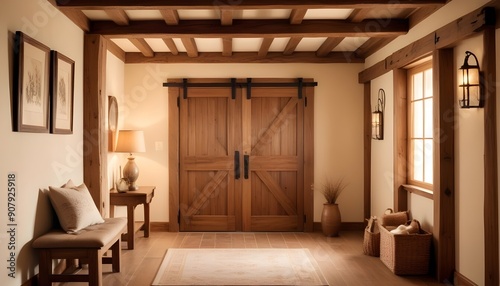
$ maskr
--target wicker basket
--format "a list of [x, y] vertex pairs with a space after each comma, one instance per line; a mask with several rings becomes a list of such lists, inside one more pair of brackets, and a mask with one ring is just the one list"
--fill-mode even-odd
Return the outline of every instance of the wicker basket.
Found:
[[399, 225], [407, 223], [409, 219], [409, 215], [408, 211], [393, 212], [392, 208], [388, 208], [383, 215], [381, 224], [384, 226], [399, 226]]
[[366, 227], [364, 232], [363, 249], [363, 253], [366, 255], [373, 256], [377, 257], [380, 256], [380, 232], [371, 232], [368, 227]]
[[398, 275], [424, 275], [429, 273], [429, 263], [431, 247], [432, 236], [433, 235], [422, 230], [417, 234], [393, 234], [386, 228], [380, 225], [380, 259], [392, 272]]

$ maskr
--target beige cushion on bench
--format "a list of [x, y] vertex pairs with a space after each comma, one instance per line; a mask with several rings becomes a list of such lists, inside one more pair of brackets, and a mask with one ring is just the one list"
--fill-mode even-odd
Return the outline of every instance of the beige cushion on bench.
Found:
[[106, 218], [104, 222], [105, 223], [89, 226], [76, 233], [66, 233], [63, 229], [53, 230], [35, 239], [32, 245], [35, 248], [99, 248], [110, 243], [112, 239], [116, 237], [118, 233], [121, 233], [125, 232], [126, 224], [127, 222], [125, 218]]
[[103, 219], [93, 200], [89, 191], [85, 184], [77, 186], [70, 179], [66, 184], [60, 187], [49, 186], [49, 190], [48, 194], [52, 205], [58, 217], [61, 227], [69, 233], [77, 232], [91, 225], [103, 223]]

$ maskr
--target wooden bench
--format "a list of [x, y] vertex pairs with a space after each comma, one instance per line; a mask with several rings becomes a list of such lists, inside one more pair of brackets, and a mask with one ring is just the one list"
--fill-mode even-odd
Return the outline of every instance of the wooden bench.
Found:
[[[125, 218], [107, 218], [104, 223], [87, 227], [76, 234], [68, 234], [63, 229], [52, 230], [34, 240], [32, 246], [39, 250], [40, 257], [39, 268], [39, 285], [51, 285], [52, 282], [87, 282], [91, 285], [102, 286], [102, 264], [112, 264], [112, 272], [120, 272], [121, 248], [120, 244], [122, 233], [126, 232], [127, 223]], [[83, 262], [88, 263], [88, 274], [53, 274], [52, 259], [77, 259], [80, 267]], [[103, 256], [109, 250], [111, 250], [111, 256]]]

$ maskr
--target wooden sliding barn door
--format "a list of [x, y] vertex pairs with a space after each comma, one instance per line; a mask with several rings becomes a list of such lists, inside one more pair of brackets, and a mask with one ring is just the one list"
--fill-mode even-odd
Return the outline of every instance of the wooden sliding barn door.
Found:
[[[305, 175], [304, 166], [304, 124], [305, 98], [299, 98], [297, 87], [254, 87], [248, 94], [246, 88], [238, 87], [235, 91], [229, 87], [188, 87], [186, 93], [179, 87], [179, 230], [185, 231], [304, 231], [306, 202], [312, 206], [312, 197], [304, 194], [306, 187], [312, 185], [312, 171]], [[310, 151], [308, 160], [312, 163], [312, 151]], [[203, 82], [203, 80], [190, 80], [190, 82]], [[288, 83], [294, 80], [280, 80]], [[312, 207], [309, 211], [312, 221]], [[312, 130], [307, 134], [312, 137]], [[262, 80], [254, 82], [266, 82]]]
[[180, 219], [180, 231], [237, 231], [235, 208], [241, 208], [241, 198], [236, 195], [237, 183], [234, 176], [234, 164], [235, 152], [239, 147], [241, 135], [240, 104], [242, 98], [232, 99], [231, 88], [213, 88], [207, 89], [193, 88], [188, 91], [188, 98], [180, 98], [180, 140], [179, 144], [180, 166], [180, 192], [179, 197]]
[[243, 188], [243, 230], [248, 231], [303, 231], [304, 216], [303, 202], [303, 118], [304, 100], [298, 98], [297, 88], [251, 88], [251, 99], [243, 99], [243, 143], [244, 167]]

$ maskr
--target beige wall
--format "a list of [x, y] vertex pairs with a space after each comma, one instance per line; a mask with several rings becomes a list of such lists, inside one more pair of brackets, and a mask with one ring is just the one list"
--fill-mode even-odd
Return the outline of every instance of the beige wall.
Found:
[[386, 102], [384, 113], [384, 140], [371, 140], [371, 159], [372, 163], [371, 174], [371, 214], [380, 217], [387, 208], [393, 208], [394, 203], [393, 198], [393, 166], [394, 162], [393, 147], [393, 125], [394, 114], [393, 110], [394, 106], [393, 82], [393, 73], [389, 72], [371, 82], [371, 111], [375, 110], [378, 96], [378, 90], [382, 88], [385, 92]]
[[[325, 176], [344, 176], [349, 185], [339, 201], [344, 222], [363, 222], [363, 128], [362, 123], [363, 97], [363, 86], [357, 83], [357, 74], [362, 69], [362, 64], [247, 64], [243, 65], [231, 64], [180, 64], [160, 65], [130, 64], [125, 66], [125, 101], [129, 112], [125, 120], [125, 127], [145, 129], [147, 153], [136, 155], [136, 160], [141, 170], [141, 174], [138, 180], [138, 184], [152, 184], [157, 186], [151, 212], [152, 221], [168, 221], [168, 166], [167, 147], [168, 138], [167, 89], [161, 86], [169, 78], [244, 78], [295, 77], [312, 78], [318, 82], [315, 93], [315, 182], [321, 183]], [[315, 194], [315, 202], [314, 220], [318, 222], [324, 199], [320, 194]], [[161, 151], [156, 149], [156, 145], [162, 145]], [[137, 216], [141, 215], [138, 209]]]
[[[2, 203], [0, 207], [0, 285], [20, 285], [38, 272], [37, 257], [31, 247], [31, 240], [47, 230], [51, 223], [50, 205], [47, 198], [39, 189], [44, 189], [51, 185], [60, 186], [70, 178], [76, 183], [81, 183], [83, 179], [82, 148], [84, 142], [83, 131], [83, 109], [82, 82], [83, 60], [83, 32], [46, 1], [23, 0], [21, 5], [18, 1], [3, 1], [0, 15], [0, 135], [2, 148], [0, 150], [1, 161], [0, 166], [0, 199]], [[64, 135], [12, 132], [11, 101], [12, 84], [13, 35], [18, 29], [53, 49], [62, 53], [75, 61], [74, 131], [72, 135]], [[18, 222], [16, 236], [16, 253], [17, 267], [14, 279], [7, 276], [6, 260], [8, 256], [7, 247], [7, 215], [6, 211], [7, 187], [7, 176], [8, 172], [17, 172], [16, 218]]]
[[[457, 104], [455, 111], [456, 126], [455, 131], [455, 190], [457, 195], [455, 205], [457, 209], [456, 216], [456, 234], [459, 239], [456, 246], [457, 258], [457, 270], [464, 275], [480, 285], [484, 284], [484, 225], [483, 221], [484, 187], [484, 109], [460, 109]], [[454, 70], [458, 70], [463, 64], [466, 50], [471, 51], [477, 56], [480, 66], [483, 58], [483, 50], [482, 35], [461, 42], [455, 49], [455, 63]], [[461, 91], [457, 88], [455, 96], [457, 100], [462, 97]], [[459, 73], [457, 73], [457, 87], [458, 83]]]
[[[108, 51], [106, 55], [106, 95], [115, 97], [118, 103], [118, 107], [119, 115], [123, 114], [124, 104], [124, 72], [125, 66], [124, 62]], [[126, 158], [120, 153], [108, 152], [108, 173], [107, 184], [110, 189], [114, 187], [114, 183], [120, 178], [120, 171], [119, 167]], [[105, 190], [105, 195], [103, 195], [105, 202], [104, 215], [109, 217], [109, 192]], [[120, 216], [126, 216], [126, 207], [115, 207], [115, 217]], [[124, 116], [119, 116], [119, 118], [117, 129], [123, 129]], [[108, 109], [106, 109], [105, 125], [108, 132]]]
[[[484, 285], [484, 221], [483, 216], [484, 194], [484, 159], [484, 130], [484, 109], [459, 109], [457, 104], [455, 116], [455, 154], [456, 230], [456, 267], [457, 271], [478, 285]], [[371, 66], [396, 51], [475, 9], [487, 3], [487, 1], [454, 0], [417, 26], [407, 35], [400, 37], [366, 60], [365, 68]], [[385, 208], [384, 204], [393, 205], [393, 196], [392, 175], [394, 166], [390, 163], [381, 161], [380, 158], [392, 158], [394, 152], [393, 147], [392, 135], [386, 132], [393, 128], [393, 110], [389, 109], [385, 135], [389, 137], [391, 141], [385, 142], [372, 141], [372, 213], [378, 215]], [[414, 218], [419, 219], [426, 230], [433, 232], [433, 204], [431, 200], [411, 194], [409, 198], [409, 208]], [[463, 63], [466, 49], [474, 52], [481, 63], [483, 56], [482, 35], [461, 42], [455, 49], [455, 63], [451, 70], [455, 73]], [[372, 105], [376, 97], [379, 86], [392, 91], [392, 71], [372, 81]], [[458, 103], [459, 93], [458, 87], [455, 96]], [[391, 93], [387, 101], [394, 100]], [[497, 51], [497, 67], [500, 65]]]

